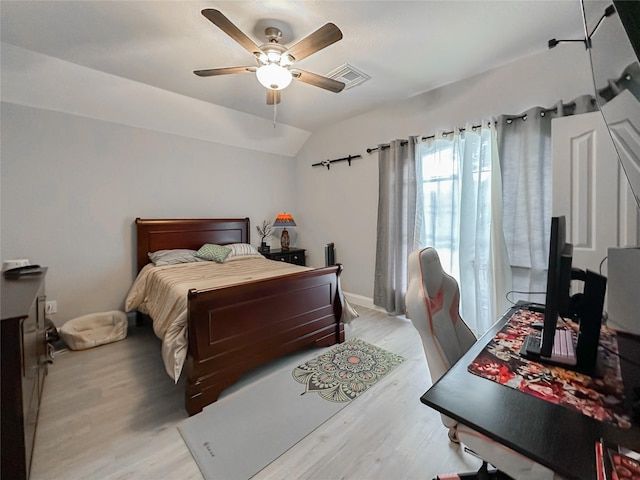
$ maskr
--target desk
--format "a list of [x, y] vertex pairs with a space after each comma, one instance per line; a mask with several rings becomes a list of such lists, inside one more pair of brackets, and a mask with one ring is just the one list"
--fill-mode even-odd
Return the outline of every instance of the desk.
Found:
[[[640, 425], [635, 425], [628, 429], [623, 429], [593, 419], [565, 407], [556, 405], [467, 372], [468, 366], [509, 319], [516, 308], [509, 311], [442, 377], [420, 398], [423, 403], [469, 427], [570, 479], [581, 480], [596, 480], [595, 461], [595, 442], [601, 438], [640, 451]], [[632, 404], [634, 399], [633, 386], [640, 386], [640, 367], [620, 359], [627, 403]], [[618, 333], [619, 353], [640, 364], [640, 344], [638, 338]], [[473, 400], [468, 400], [471, 392]]]

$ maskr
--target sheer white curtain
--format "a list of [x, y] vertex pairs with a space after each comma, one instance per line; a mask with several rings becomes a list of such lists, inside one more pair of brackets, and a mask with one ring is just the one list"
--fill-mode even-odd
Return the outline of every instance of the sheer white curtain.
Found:
[[477, 334], [482, 334], [493, 324], [508, 307], [506, 294], [511, 288], [511, 275], [502, 227], [502, 185], [496, 133], [491, 121], [487, 120], [479, 127], [467, 126], [465, 130], [446, 135], [441, 133], [418, 144], [416, 151], [418, 177], [417, 212], [417, 232], [420, 246], [433, 246], [438, 250], [444, 267], [459, 281], [461, 293], [461, 313], [464, 319]]

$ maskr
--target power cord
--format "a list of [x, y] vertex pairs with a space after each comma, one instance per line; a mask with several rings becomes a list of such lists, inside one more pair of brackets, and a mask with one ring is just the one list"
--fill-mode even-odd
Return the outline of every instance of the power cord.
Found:
[[608, 256], [605, 256], [602, 260], [599, 265], [599, 274], [602, 275], [602, 267], [604, 263], [608, 258]]
[[[524, 291], [510, 290], [512, 291], [508, 291], [505, 295], [505, 299], [514, 306], [517, 303], [508, 297], [512, 294], [537, 295], [546, 295], [546, 292], [538, 292]], [[545, 305], [537, 303], [533, 302], [530, 302], [526, 304], [528, 305], [542, 307]]]
[[612, 350], [606, 346], [599, 342], [599, 346], [603, 348], [603, 349], [625, 361], [635, 366], [640, 368], [640, 363], [637, 362], [629, 358], [624, 356], [619, 353]]

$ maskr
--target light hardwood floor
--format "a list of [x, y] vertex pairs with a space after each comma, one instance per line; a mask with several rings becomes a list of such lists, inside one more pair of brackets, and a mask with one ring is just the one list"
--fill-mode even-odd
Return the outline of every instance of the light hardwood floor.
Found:
[[[57, 355], [46, 379], [36, 437], [31, 480], [63, 479], [203, 479], [176, 427], [187, 415], [183, 406], [184, 383], [174, 384], [165, 372], [160, 355], [160, 340], [155, 337], [149, 324], [141, 327], [131, 326], [126, 340], [84, 351], [67, 351]], [[359, 338], [405, 357], [406, 361], [354, 404], [346, 407], [252, 478], [256, 480], [273, 479], [424, 479], [429, 480], [439, 473], [478, 469], [479, 461], [448, 440], [438, 413], [422, 404], [418, 399], [431, 385], [419, 334], [405, 317], [394, 317], [362, 307], [356, 307], [361, 316], [346, 327], [346, 338]], [[243, 387], [264, 372], [278, 367], [275, 363], [248, 375], [222, 395], [240, 394]]]

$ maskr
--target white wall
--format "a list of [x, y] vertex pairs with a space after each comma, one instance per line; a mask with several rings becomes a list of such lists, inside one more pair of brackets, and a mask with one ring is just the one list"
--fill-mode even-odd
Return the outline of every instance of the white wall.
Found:
[[[476, 123], [484, 118], [505, 113], [518, 114], [535, 105], [552, 106], [559, 100], [568, 101], [579, 95], [593, 92], [587, 55], [584, 46], [567, 44], [537, 54], [466, 80], [442, 87], [354, 118], [346, 119], [312, 135], [298, 155], [296, 166], [296, 179], [299, 202], [296, 213], [300, 244], [309, 249], [308, 261], [315, 264], [324, 264], [323, 250], [326, 242], [336, 243], [336, 260], [343, 263], [345, 268], [342, 278], [343, 290], [363, 298], [365, 303], [373, 297], [378, 191], [378, 170], [377, 153], [367, 154], [366, 149], [396, 138], [405, 138], [409, 135], [430, 135], [441, 129], [450, 130], [454, 127], [463, 127], [467, 121]], [[362, 158], [353, 160], [350, 168], [345, 161], [332, 165], [330, 169], [309, 166], [319, 161], [344, 157], [348, 155], [362, 154]], [[366, 88], [366, 84], [354, 88]]]
[[[279, 210], [292, 204], [292, 193], [279, 185], [294, 183], [294, 159], [249, 150], [67, 114], [6, 103], [1, 103], [2, 147], [1, 234], [2, 258], [29, 258], [31, 262], [50, 267], [46, 281], [48, 299], [58, 301], [58, 314], [51, 316], [58, 325], [71, 318], [83, 314], [122, 308], [124, 298], [134, 277], [135, 250], [134, 218], [139, 217], [153, 218], [216, 217], [250, 217], [253, 225], [275, 217]], [[254, 228], [250, 233], [253, 245], [260, 241], [257, 233]]]
[[[134, 276], [135, 217], [250, 217], [253, 226], [292, 206], [294, 193], [284, 186], [294, 184], [294, 156], [311, 133], [281, 124], [275, 130], [271, 121], [210, 104], [2, 43], [1, 166], [1, 259], [24, 258], [50, 268], [46, 279], [48, 300], [57, 300], [58, 314], [51, 316], [57, 325], [78, 315], [121, 308]], [[254, 228], [250, 233], [254, 244], [260, 241]]]

